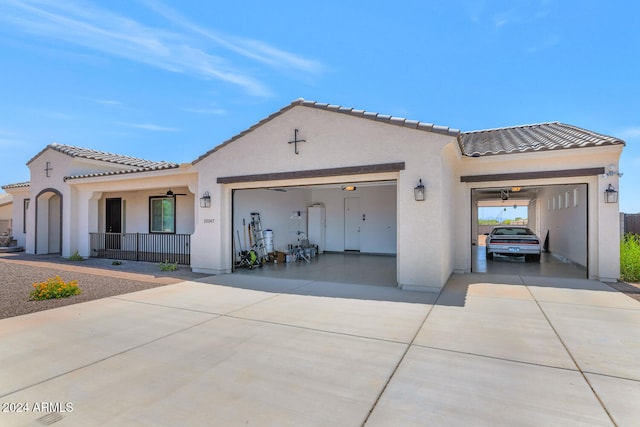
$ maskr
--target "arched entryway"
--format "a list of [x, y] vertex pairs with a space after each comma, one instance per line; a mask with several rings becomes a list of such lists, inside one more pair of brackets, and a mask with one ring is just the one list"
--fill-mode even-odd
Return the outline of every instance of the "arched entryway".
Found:
[[36, 197], [35, 246], [35, 254], [55, 254], [62, 253], [62, 222], [63, 200], [62, 194], [57, 189], [48, 188], [40, 192]]

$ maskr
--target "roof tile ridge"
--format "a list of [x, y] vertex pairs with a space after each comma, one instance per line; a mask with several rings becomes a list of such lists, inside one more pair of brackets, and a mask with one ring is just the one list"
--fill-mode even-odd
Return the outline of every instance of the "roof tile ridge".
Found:
[[548, 125], [559, 124], [563, 124], [554, 120], [550, 122], [544, 122], [528, 124], [519, 125], [502, 127], [482, 129], [478, 130], [468, 131], [462, 132], [463, 135], [473, 134], [507, 130], [517, 129], [524, 128], [538, 127]]

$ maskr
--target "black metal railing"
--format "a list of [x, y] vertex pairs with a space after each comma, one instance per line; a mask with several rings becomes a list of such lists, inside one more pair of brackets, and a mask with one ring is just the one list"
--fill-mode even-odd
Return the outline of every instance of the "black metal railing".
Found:
[[90, 257], [153, 262], [167, 262], [190, 265], [190, 234], [157, 234], [135, 233], [90, 233]]

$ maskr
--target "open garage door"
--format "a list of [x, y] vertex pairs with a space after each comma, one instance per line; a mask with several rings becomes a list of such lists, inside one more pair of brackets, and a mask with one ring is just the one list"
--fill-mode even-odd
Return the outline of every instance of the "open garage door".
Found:
[[[472, 190], [472, 237], [472, 272], [478, 272], [586, 278], [588, 269], [588, 197], [587, 184], [576, 183], [557, 185], [480, 188]], [[485, 237], [494, 227], [506, 225], [529, 228], [540, 238], [543, 250], [539, 262], [526, 262], [525, 257], [515, 254], [505, 255], [497, 255], [490, 259], [486, 256]]]
[[[397, 187], [395, 179], [388, 181], [329, 183], [320, 185], [300, 186], [295, 185], [252, 189], [238, 189], [233, 191], [233, 213], [234, 271], [276, 277], [351, 283], [360, 283], [397, 286], [396, 254], [397, 250]], [[256, 246], [263, 237], [267, 254], [267, 262], [250, 269], [242, 260], [241, 251], [256, 250], [258, 256], [262, 255]], [[259, 231], [254, 219], [257, 212], [260, 218]]]

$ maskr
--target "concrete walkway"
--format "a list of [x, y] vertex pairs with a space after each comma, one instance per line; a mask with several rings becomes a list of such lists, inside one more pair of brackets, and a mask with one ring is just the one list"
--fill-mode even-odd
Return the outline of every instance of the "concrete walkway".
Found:
[[639, 425], [640, 415], [640, 303], [597, 281], [475, 274], [453, 276], [440, 295], [400, 291], [393, 288], [230, 275], [211, 277], [69, 306], [0, 321], [0, 425], [112, 426], [329, 426], [502, 426]]

